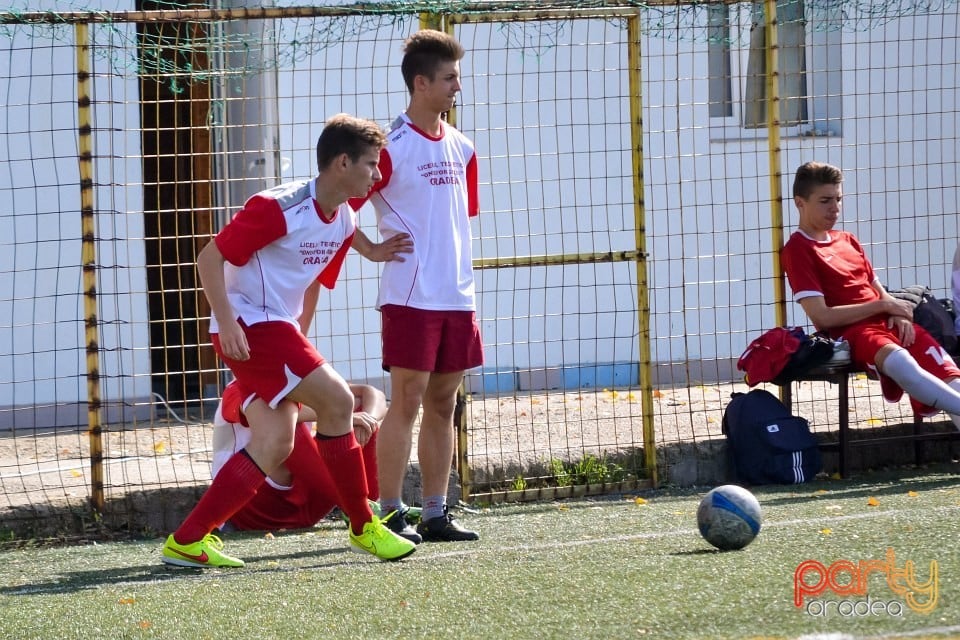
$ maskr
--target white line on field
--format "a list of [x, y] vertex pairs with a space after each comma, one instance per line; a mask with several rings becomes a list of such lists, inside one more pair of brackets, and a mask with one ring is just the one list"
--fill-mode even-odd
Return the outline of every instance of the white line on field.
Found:
[[[525, 545], [509, 546], [497, 546], [496, 552], [522, 551], [529, 553], [537, 550], [608, 544], [636, 540], [653, 539], [680, 535], [697, 534], [696, 528], [670, 530], [575, 540], [540, 543], [533, 547]], [[776, 528], [844, 521], [880, 518], [914, 513], [914, 510], [893, 509], [868, 512], [857, 514], [826, 516], [763, 523], [762, 528]], [[463, 549], [433, 554], [423, 560], [431, 560], [436, 558], [457, 557], [473, 554], [474, 550]], [[924, 510], [924, 513], [952, 512], [960, 511], [960, 506], [942, 506]], [[422, 559], [413, 555], [410, 560], [414, 561]]]

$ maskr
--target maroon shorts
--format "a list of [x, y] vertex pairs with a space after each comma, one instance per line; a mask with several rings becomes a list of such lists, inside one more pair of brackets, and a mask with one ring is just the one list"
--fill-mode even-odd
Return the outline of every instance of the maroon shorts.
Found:
[[483, 364], [483, 348], [479, 328], [473, 311], [447, 311], [425, 310], [399, 305], [385, 305], [381, 308], [383, 357], [383, 368], [388, 371], [393, 366], [418, 371], [448, 373], [467, 370]]
[[270, 321], [248, 326], [241, 322], [250, 349], [250, 358], [245, 361], [234, 360], [223, 355], [218, 334], [211, 334], [211, 339], [215, 350], [231, 370], [244, 389], [263, 399], [273, 408], [308, 375], [325, 363], [324, 358], [294, 324], [282, 321]]

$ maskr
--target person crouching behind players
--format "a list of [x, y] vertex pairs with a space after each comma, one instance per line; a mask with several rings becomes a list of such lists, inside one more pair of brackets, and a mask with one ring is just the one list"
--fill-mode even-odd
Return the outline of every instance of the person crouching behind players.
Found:
[[[296, 428], [293, 451], [286, 461], [268, 476], [267, 483], [241, 510], [234, 514], [222, 529], [270, 531], [311, 527], [330, 514], [337, 505], [330, 472], [316, 445], [312, 425], [316, 414], [308, 407], [301, 407]], [[226, 386], [214, 420], [212, 473], [214, 477], [233, 454], [244, 448], [251, 438], [251, 432], [243, 411], [256, 396], [234, 381]], [[350, 389], [355, 398], [353, 420], [354, 434], [362, 448], [369, 498], [372, 502], [378, 499], [376, 448], [377, 433], [388, 406], [382, 391], [370, 385], [350, 383]], [[374, 511], [378, 512], [378, 505], [373, 505]]]

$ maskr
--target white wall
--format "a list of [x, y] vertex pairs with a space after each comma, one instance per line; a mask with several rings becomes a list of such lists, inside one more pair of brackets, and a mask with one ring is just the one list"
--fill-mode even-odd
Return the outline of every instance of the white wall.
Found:
[[[75, 57], [72, 27], [60, 26], [53, 32], [43, 26], [19, 27], [10, 38], [0, 39], [0, 57], [9, 62], [10, 73], [0, 76], [0, 94], [7, 97], [1, 122], [0, 225], [9, 231], [0, 240], [0, 407], [31, 407], [30, 413], [0, 410], [0, 424], [64, 423], [85, 410], [76, 407], [58, 410], [53, 418], [37, 416], [49, 414], [53, 406], [84, 402], [87, 396], [78, 150]], [[95, 153], [94, 174], [98, 272], [97, 277], [101, 357], [101, 393], [108, 419], [116, 416], [121, 404], [150, 396], [143, 217], [136, 78], [110, 76], [110, 61], [97, 57], [91, 86]]]
[[[481, 155], [482, 213], [474, 224], [476, 258], [632, 250], [634, 235], [625, 32], [615, 21], [596, 20], [540, 25], [461, 25], [457, 35], [469, 51], [463, 62], [464, 88], [457, 124], [475, 140]], [[956, 202], [960, 200], [957, 6], [940, 15], [898, 19], [865, 31], [813, 29], [814, 120], [841, 135], [782, 139], [784, 214], [788, 233], [796, 220], [789, 195], [793, 168], [814, 157], [838, 164], [847, 172], [844, 226], [860, 235], [883, 279], [892, 287], [924, 282], [945, 296], [948, 266], [958, 237]], [[654, 362], [730, 362], [754, 335], [774, 324], [767, 141], [713, 137], [707, 107], [706, 44], [698, 39], [643, 38], [644, 201]], [[0, 41], [0, 57], [28, 72], [0, 79], [0, 94], [7, 97], [0, 126], [0, 222], [9, 232], [0, 238], [0, 406], [82, 402], [86, 396], [80, 260], [80, 229], [72, 32], [59, 26], [59, 37], [44, 49], [28, 28]], [[478, 270], [479, 311], [490, 370], [532, 370], [638, 359], [635, 264], [616, 264]], [[136, 77], [100, 56], [95, 84], [96, 172], [101, 339], [105, 398], [120, 400], [150, 395]], [[411, 20], [384, 21], [379, 31], [353, 31], [348, 20], [340, 37], [323, 43], [308, 21], [284, 21], [280, 39], [304, 38], [303, 57], [279, 55], [277, 115], [283, 180], [315, 174], [315, 141], [326, 117], [344, 110], [388, 124], [408, 100], [399, 72], [400, 43], [417, 25]], [[379, 377], [379, 318], [373, 308], [379, 269], [352, 254], [339, 287], [322, 297], [314, 330], [319, 347], [348, 378]], [[361, 211], [361, 226], [375, 236], [372, 211]], [[790, 305], [790, 322], [805, 322], [795, 305]]]

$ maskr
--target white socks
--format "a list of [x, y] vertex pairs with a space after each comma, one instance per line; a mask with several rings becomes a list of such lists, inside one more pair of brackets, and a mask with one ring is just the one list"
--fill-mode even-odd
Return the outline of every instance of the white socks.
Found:
[[[960, 393], [960, 378], [954, 379], [946, 384], [959, 393]], [[960, 431], [960, 415], [947, 413], [951, 420], [957, 428]]]
[[960, 427], [960, 379], [949, 385], [921, 367], [906, 349], [897, 349], [884, 360], [882, 373], [894, 380], [906, 393], [922, 403], [944, 411], [951, 415], [951, 419]]

